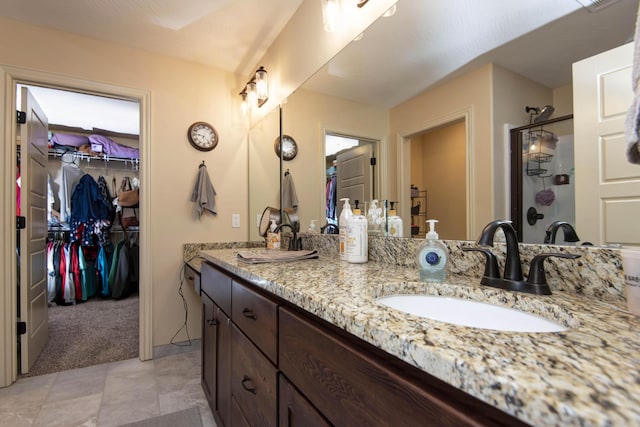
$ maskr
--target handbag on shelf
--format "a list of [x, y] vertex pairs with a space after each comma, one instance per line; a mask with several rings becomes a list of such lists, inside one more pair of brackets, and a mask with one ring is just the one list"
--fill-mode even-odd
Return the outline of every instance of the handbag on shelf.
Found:
[[139, 204], [139, 188], [133, 188], [129, 177], [124, 177], [119, 188], [117, 193], [118, 205], [122, 207], [136, 208]]

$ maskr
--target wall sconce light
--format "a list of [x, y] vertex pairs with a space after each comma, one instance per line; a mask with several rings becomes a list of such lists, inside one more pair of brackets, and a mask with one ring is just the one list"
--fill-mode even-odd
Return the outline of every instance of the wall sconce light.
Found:
[[249, 110], [261, 107], [267, 101], [269, 96], [268, 79], [268, 74], [266, 70], [263, 66], [260, 66], [250, 81], [248, 82], [240, 93], [242, 100], [241, 108], [243, 114], [247, 114]]
[[324, 30], [327, 32], [334, 32], [338, 29], [340, 22], [340, 0], [322, 0], [322, 7]]

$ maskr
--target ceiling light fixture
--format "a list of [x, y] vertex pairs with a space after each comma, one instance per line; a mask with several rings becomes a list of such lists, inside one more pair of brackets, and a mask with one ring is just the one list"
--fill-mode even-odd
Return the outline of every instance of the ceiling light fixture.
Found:
[[240, 93], [242, 99], [241, 108], [243, 114], [247, 114], [248, 111], [262, 106], [269, 99], [268, 74], [266, 70], [263, 66], [260, 66], [253, 76]]

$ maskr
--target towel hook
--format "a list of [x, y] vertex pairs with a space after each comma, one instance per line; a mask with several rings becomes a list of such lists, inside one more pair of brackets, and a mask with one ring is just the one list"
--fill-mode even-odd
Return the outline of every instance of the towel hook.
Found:
[[205, 165], [205, 161], [203, 160], [201, 164], [200, 166], [199, 164], [199, 168], [206, 166]]

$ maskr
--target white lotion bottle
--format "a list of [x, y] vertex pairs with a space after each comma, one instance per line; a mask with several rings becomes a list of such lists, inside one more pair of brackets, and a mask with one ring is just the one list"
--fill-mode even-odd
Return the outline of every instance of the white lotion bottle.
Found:
[[349, 202], [349, 198], [342, 198], [343, 206], [339, 219], [339, 249], [340, 259], [346, 261], [347, 235], [347, 232], [349, 224], [349, 220], [353, 215]]
[[389, 210], [388, 225], [388, 237], [403, 237], [403, 223], [402, 218], [397, 215], [397, 211], [394, 208], [394, 203], [396, 202], [391, 202], [391, 209]]
[[439, 240], [439, 236], [435, 230], [435, 225], [438, 221], [434, 219], [426, 220], [429, 225], [430, 230], [426, 235], [426, 241], [422, 243], [418, 249], [417, 256], [417, 260], [419, 271], [420, 280], [424, 282], [443, 282], [446, 278], [447, 254], [447, 247]]
[[366, 217], [360, 213], [360, 209], [357, 208], [353, 210], [353, 215], [348, 219], [347, 236], [346, 261], [350, 263], [366, 263], [368, 260], [368, 221]]

